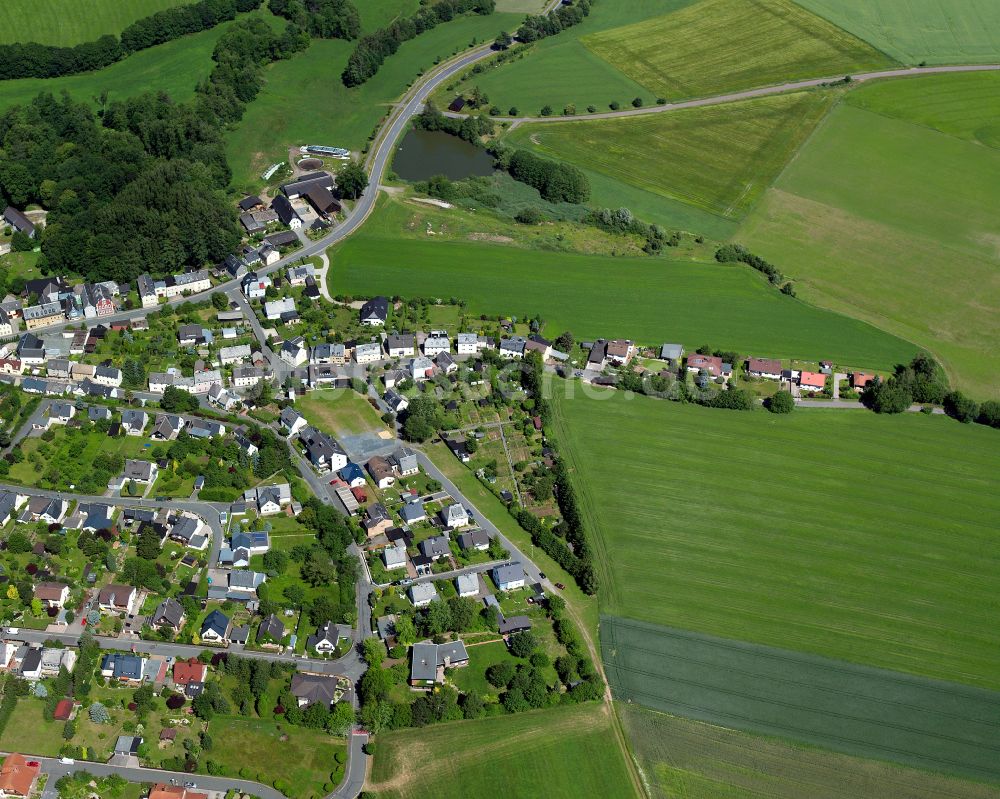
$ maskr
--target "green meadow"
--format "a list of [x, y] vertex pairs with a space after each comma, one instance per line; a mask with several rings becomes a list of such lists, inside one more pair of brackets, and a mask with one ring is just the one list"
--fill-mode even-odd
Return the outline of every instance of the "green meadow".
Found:
[[953, 63], [987, 63], [997, 61], [1000, 56], [1000, 5], [993, 0], [797, 0], [801, 5], [868, 42], [902, 62], [916, 64], [925, 61], [932, 64]]
[[599, 183], [591, 199], [594, 204], [607, 207], [628, 206], [628, 193], [614, 191], [613, 186], [620, 183], [704, 210], [727, 219], [741, 219], [756, 203], [830, 107], [835, 97], [831, 92], [812, 91], [771, 96], [741, 102], [619, 119], [521, 125], [508, 137], [511, 144], [533, 149], [543, 156], [563, 160], [604, 175], [611, 182], [608, 191]]
[[822, 358], [879, 369], [912, 357], [915, 346], [857, 321], [782, 295], [748, 267], [715, 264], [707, 244], [703, 263], [659, 257], [594, 256], [529, 249], [487, 242], [417, 240], [372, 232], [368, 226], [331, 250], [330, 293], [372, 296], [378, 294], [466, 299], [472, 312], [530, 317], [541, 314], [551, 335], [570, 329], [579, 339], [599, 335], [630, 337], [649, 344], [676, 340], [693, 349], [702, 344], [791, 358]]
[[889, 66], [892, 61], [863, 41], [788, 0], [703, 0], [693, 5], [657, 18], [583, 37], [583, 44], [640, 84], [668, 100], [698, 97], [807, 78], [837, 75]]
[[[559, 113], [568, 105], [574, 105], [581, 115], [590, 103], [605, 111], [611, 101], [617, 101], [624, 107], [637, 95], [650, 105], [657, 99], [653, 91], [644, 87], [583, 45], [581, 37], [602, 31], [651, 19], [689, 5], [693, 0], [629, 0], [629, 2], [595, 2], [590, 15], [580, 24], [532, 45], [523, 56], [501, 66], [488, 68], [485, 72], [455, 82], [450, 90], [445, 86], [435, 95], [444, 106], [458, 93], [467, 92], [478, 85], [505, 114], [513, 105], [522, 114], [537, 114], [544, 105], [550, 105]], [[507, 29], [511, 31], [518, 26], [516, 21]]]
[[[493, 38], [503, 26], [511, 27], [522, 15], [497, 13], [488, 16], [472, 15], [458, 17], [402, 44], [397, 52], [388, 58], [375, 76], [361, 86], [347, 89], [339, 77], [354, 46], [353, 42], [314, 39], [309, 48], [290, 59], [270, 65], [265, 72], [267, 84], [247, 110], [241, 122], [227, 135], [227, 156], [234, 175], [234, 184], [250, 188], [267, 165], [287, 158], [288, 148], [310, 143], [345, 147], [359, 151], [396, 101], [421, 71], [433, 67], [435, 62], [465, 48], [474, 40], [482, 42]], [[396, 2], [387, 7], [376, 7], [364, 13], [365, 27], [378, 27], [397, 14], [412, 10], [410, 3]]]
[[633, 799], [638, 795], [631, 782], [614, 734], [609, 705], [590, 703], [527, 713], [436, 725], [422, 729], [393, 731], [379, 736], [378, 752], [368, 785], [382, 799], [460, 799], [501, 795], [512, 799], [600, 797], [607, 799]]
[[877, 760], [849, 756], [790, 743], [782, 739], [752, 734], [652, 711], [634, 704], [619, 703], [617, 709], [653, 799], [734, 799], [745, 797], [767, 797], [771, 799], [801, 799], [805, 791], [811, 799], [881, 799], [889, 794], [910, 799], [935, 799], [946, 796], [955, 799], [998, 799], [1000, 790], [986, 784], [952, 778]]
[[[996, 211], [1000, 198], [1000, 152], [975, 140], [996, 124], [990, 104], [962, 109], [946, 99], [939, 115], [932, 104], [903, 112], [899, 111], [922, 78], [866, 87], [829, 115], [734, 237], [775, 264], [794, 279], [800, 296], [811, 302], [860, 318], [927, 348], [942, 360], [954, 384], [983, 399], [1000, 397], [996, 376], [1000, 363], [1000, 224]], [[948, 83], [940, 82], [931, 96], [946, 96]], [[885, 113], [918, 117], [918, 125]], [[984, 89], [973, 81], [973, 97]]]
[[187, 36], [136, 53], [121, 61], [96, 71], [48, 79], [27, 78], [0, 82], [0, 112], [11, 106], [27, 103], [39, 93], [45, 91], [57, 94], [66, 91], [76, 100], [96, 105], [98, 95], [107, 91], [110, 102], [151, 91], [164, 91], [177, 101], [184, 101], [193, 96], [196, 84], [208, 76], [214, 65], [211, 56], [217, 41], [226, 28], [226, 22], [212, 29]]
[[1000, 554], [996, 520], [1000, 517], [1000, 448], [995, 430], [917, 413], [884, 418], [861, 410], [798, 409], [790, 416], [724, 411], [592, 389], [577, 382], [556, 385], [554, 434], [572, 470], [601, 574], [601, 613], [996, 690], [1000, 688], [1000, 630], [993, 622], [1000, 576], [995, 566]]
[[134, 21], [164, 9], [183, 4], [186, 0], [81, 0], [5, 0], [0, 10], [0, 43], [29, 42], [60, 46], [69, 46], [96, 39], [105, 34], [117, 34]]

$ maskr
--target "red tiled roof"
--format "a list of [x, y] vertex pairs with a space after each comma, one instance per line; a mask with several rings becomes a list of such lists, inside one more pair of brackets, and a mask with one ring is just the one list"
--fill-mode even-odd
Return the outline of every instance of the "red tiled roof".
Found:
[[0, 790], [8, 795], [19, 796], [27, 796], [30, 792], [35, 779], [40, 771], [40, 766], [36, 763], [33, 767], [28, 765], [28, 759], [21, 754], [13, 753], [6, 758], [0, 771]]
[[193, 658], [186, 661], [179, 661], [174, 664], [173, 669], [173, 678], [174, 682], [180, 685], [186, 685], [191, 682], [203, 682], [205, 677], [207, 667]]
[[57, 703], [52, 717], [56, 720], [68, 720], [72, 714], [74, 704], [72, 700], [68, 699], [62, 699]]
[[826, 375], [819, 373], [815, 373], [803, 370], [800, 374], [800, 386], [806, 388], [810, 388], [822, 390], [825, 387]]

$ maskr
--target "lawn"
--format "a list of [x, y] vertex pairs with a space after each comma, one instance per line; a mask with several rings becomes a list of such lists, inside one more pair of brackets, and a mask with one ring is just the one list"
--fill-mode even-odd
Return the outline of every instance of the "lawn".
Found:
[[881, 799], [889, 794], [912, 799], [936, 799], [945, 795], [954, 799], [998, 799], [1000, 791], [985, 784], [961, 780], [873, 760], [858, 758], [795, 745], [776, 738], [760, 736], [667, 715], [623, 703], [617, 709], [651, 791], [651, 799], [671, 799], [682, 795], [686, 799], [733, 799], [752, 796], [773, 799], [800, 799], [806, 792], [811, 799]]
[[511, 662], [515, 667], [524, 662], [510, 654], [503, 640], [494, 642], [469, 646], [470, 664], [463, 668], [454, 670], [451, 680], [458, 689], [464, 693], [475, 691], [482, 697], [498, 697], [499, 691], [486, 680], [485, 673], [490, 666], [505, 661]]
[[[859, 108], [853, 104], [842, 104], [822, 124], [735, 237], [794, 278], [802, 299], [860, 318], [929, 349], [943, 361], [955, 385], [983, 398], [1000, 396], [995, 376], [1000, 365], [1000, 224], [994, 210], [1000, 200], [1000, 151], [930, 129], [925, 122], [936, 117], [932, 110], [914, 111], [925, 121], [918, 125]], [[909, 80], [874, 88], [876, 105], [886, 107], [896, 85], [911, 93]], [[942, 127], [972, 131], [976, 121], [956, 121], [956, 113], [943, 108]], [[988, 103], [978, 117], [984, 127], [996, 124]], [[866, 89], [855, 102], [865, 103]]]
[[1000, 5], [993, 0], [797, 0], [805, 7], [858, 36], [900, 61], [914, 65], [924, 61], [932, 64], [947, 63], [987, 63], [996, 61], [1000, 53]]
[[1000, 714], [1000, 693], [820, 657], [611, 617], [602, 617], [601, 632], [602, 654], [612, 691], [618, 700], [634, 701], [657, 710], [739, 729], [786, 738], [851, 754], [1000, 783], [1000, 763], [995, 756], [996, 720]]
[[184, 101], [192, 97], [197, 83], [207, 77], [213, 66], [211, 55], [218, 39], [228, 26], [224, 23], [212, 29], [180, 38], [170, 42], [138, 52], [121, 61], [96, 71], [50, 79], [28, 78], [0, 82], [0, 112], [14, 105], [25, 104], [41, 92], [51, 92], [57, 95], [65, 90], [77, 101], [97, 106], [97, 96], [106, 91], [110, 101], [120, 100], [149, 91], [164, 91], [177, 101]]
[[702, 0], [695, 4], [657, 18], [583, 37], [586, 46], [640, 84], [668, 100], [700, 97], [813, 77], [833, 76], [887, 67], [894, 62], [863, 41], [806, 10], [790, 0]]
[[590, 103], [604, 111], [613, 100], [625, 105], [638, 95], [647, 105], [655, 102], [658, 96], [585, 47], [580, 38], [598, 32], [648, 20], [689, 5], [693, 0], [629, 0], [629, 2], [594, 2], [589, 16], [580, 24], [534, 44], [519, 57], [500, 66], [491, 66], [479, 74], [465, 73], [464, 77], [453, 84], [446, 84], [435, 96], [444, 106], [458, 93], [468, 94], [475, 85], [489, 95], [490, 103], [498, 106], [506, 113], [513, 105], [521, 114], [537, 114], [545, 104], [558, 111], [572, 104], [582, 114]]
[[183, 4], [188, 0], [89, 0], [85, 4], [75, 0], [6, 0], [0, 13], [0, 43], [25, 42], [31, 41], [49, 45], [66, 46], [96, 39], [105, 34], [118, 34], [132, 22], [161, 10]]
[[436, 725], [422, 729], [393, 732], [379, 736], [371, 786], [381, 799], [464, 799], [471, 796], [496, 796], [502, 785], [502, 794], [510, 799], [598, 797], [613, 799], [636, 797], [612, 729], [609, 707], [601, 704], [588, 704], [472, 721]]
[[620, 258], [524, 250], [491, 243], [409, 240], [369, 233], [367, 228], [331, 250], [330, 293], [363, 295], [407, 293], [425, 297], [458, 297], [468, 301], [470, 314], [542, 316], [548, 333], [554, 336], [569, 328], [579, 340], [590, 336], [629, 337], [651, 345], [675, 340], [693, 349], [703, 344], [780, 357], [825, 358], [881, 369], [913, 356], [914, 346], [865, 324], [781, 295], [755, 272], [744, 267], [659, 258]]
[[[269, 66], [266, 71], [267, 84], [247, 110], [243, 119], [227, 137], [227, 154], [237, 187], [259, 185], [259, 175], [268, 164], [287, 159], [288, 148], [310, 143], [361, 149], [392, 104], [421, 71], [432, 67], [436, 59], [449, 56], [475, 39], [481, 42], [494, 37], [501, 28], [513, 26], [521, 16], [514, 14], [461, 16], [402, 44], [397, 53], [388, 58], [375, 77], [358, 87], [347, 89], [339, 76], [355, 43], [338, 40], [314, 40], [307, 51]], [[380, 22], [384, 16], [365, 13], [365, 22]]]
[[610, 180], [610, 186], [598, 185], [591, 201], [602, 207], [628, 207], [628, 194], [621, 195], [612, 188], [619, 182], [706, 210], [731, 220], [742, 218], [756, 203], [833, 103], [834, 94], [814, 91], [773, 96], [736, 103], [651, 115], [646, 117], [519, 126], [509, 138], [512, 144], [536, 150], [540, 154], [600, 173]]
[[1000, 689], [1000, 630], [993, 624], [1000, 573], [995, 567], [1000, 552], [995, 522], [1000, 516], [1000, 453], [995, 430], [922, 414], [882, 417], [862, 411], [800, 410], [788, 416], [714, 410], [614, 392], [580, 392], [573, 382], [554, 392], [554, 435], [573, 473], [600, 573], [601, 612], [992, 689]]
[[346, 751], [343, 739], [333, 737], [322, 731], [263, 720], [218, 715], [210, 722], [209, 732], [213, 740], [212, 759], [224, 766], [233, 776], [247, 770], [250, 774], [249, 778], [271, 785], [276, 780], [282, 780], [286, 786], [284, 792], [292, 799], [312, 799], [326, 795], [341, 780], [343, 768], [335, 762], [335, 754]]
[[41, 253], [33, 252], [11, 252], [0, 257], [0, 265], [5, 271], [9, 279], [18, 278], [28, 280], [40, 277], [41, 273], [37, 267], [37, 262]]
[[351, 389], [336, 389], [310, 392], [296, 401], [296, 407], [310, 422], [334, 436], [362, 434], [368, 432], [381, 432], [387, 429], [377, 410], [372, 407], [366, 398]]

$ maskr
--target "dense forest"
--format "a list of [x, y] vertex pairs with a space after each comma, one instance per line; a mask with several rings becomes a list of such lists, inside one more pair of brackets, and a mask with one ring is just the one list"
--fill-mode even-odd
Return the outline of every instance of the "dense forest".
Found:
[[136, 21], [123, 30], [120, 38], [109, 35], [71, 47], [58, 47], [31, 42], [0, 45], [0, 80], [31, 77], [50, 78], [103, 68], [137, 51], [173, 40], [187, 34], [209, 29], [222, 22], [235, 19], [237, 13], [254, 10], [260, 6], [262, 0], [201, 0], [195, 3], [166, 9]]
[[213, 56], [216, 66], [188, 104], [177, 104], [164, 94], [147, 94], [109, 105], [100, 116], [65, 95], [40, 94], [28, 106], [12, 108], [0, 117], [0, 203], [40, 203], [50, 210], [42, 237], [40, 267], [48, 273], [79, 273], [89, 280], [112, 279], [129, 282], [144, 271], [162, 275], [220, 260], [237, 247], [240, 240], [234, 213], [223, 191], [231, 178], [222, 143], [223, 126], [240, 119], [246, 106], [262, 87], [262, 65], [288, 56], [308, 45], [309, 36], [293, 23], [277, 34], [261, 19], [238, 21], [218, 41]]

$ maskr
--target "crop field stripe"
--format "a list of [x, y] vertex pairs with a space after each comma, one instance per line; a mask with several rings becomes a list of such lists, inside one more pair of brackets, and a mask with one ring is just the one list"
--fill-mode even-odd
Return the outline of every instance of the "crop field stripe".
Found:
[[585, 45], [634, 80], [671, 101], [758, 87], [803, 78], [846, 74], [890, 65], [896, 62], [861, 39], [788, 0], [703, 0], [691, 6], [647, 21], [586, 36], [582, 40]]
[[[618, 665], [608, 672], [618, 698], [635, 698], [652, 707], [727, 725], [790, 736], [808, 742], [869, 756], [889, 757], [913, 765], [949, 770], [982, 779], [1000, 779], [1000, 763], [995, 757], [1000, 736], [1000, 693], [923, 679], [735, 641], [728, 641], [644, 623], [602, 616], [602, 641], [609, 626], [617, 628], [608, 638], [615, 648], [602, 647], [603, 658]], [[823, 682], [835, 679], [846, 688], [833, 691]], [[892, 701], [893, 694], [905, 701]], [[759, 661], [762, 670], [752, 668]]]

